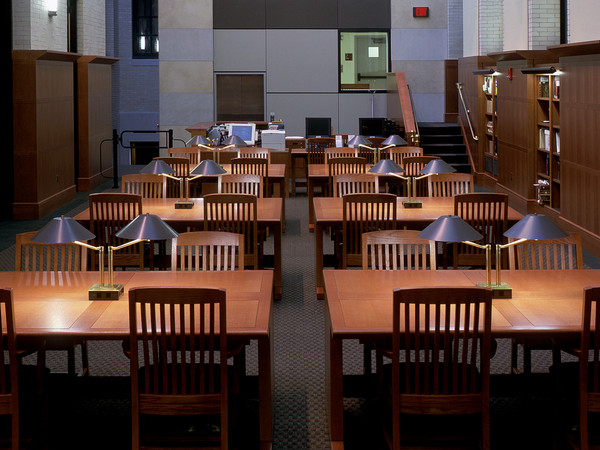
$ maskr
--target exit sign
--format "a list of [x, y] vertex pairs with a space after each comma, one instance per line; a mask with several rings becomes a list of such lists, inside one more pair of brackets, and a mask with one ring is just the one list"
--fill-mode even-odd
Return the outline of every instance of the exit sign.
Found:
[[413, 7], [413, 17], [418, 18], [424, 18], [429, 17], [429, 8], [427, 7]]

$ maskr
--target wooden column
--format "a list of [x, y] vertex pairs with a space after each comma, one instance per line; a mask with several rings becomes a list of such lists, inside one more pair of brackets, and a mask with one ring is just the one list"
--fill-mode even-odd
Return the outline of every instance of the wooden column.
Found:
[[78, 107], [77, 120], [78, 133], [77, 178], [77, 187], [79, 191], [88, 191], [105, 182], [113, 175], [112, 142], [112, 65], [119, 59], [96, 56], [82, 56], [77, 61], [77, 103]]
[[74, 199], [76, 194], [74, 165], [75, 143], [75, 119], [74, 64], [79, 55], [41, 50], [13, 50], [13, 87], [14, 151], [14, 190], [13, 213], [14, 219], [38, 219]]

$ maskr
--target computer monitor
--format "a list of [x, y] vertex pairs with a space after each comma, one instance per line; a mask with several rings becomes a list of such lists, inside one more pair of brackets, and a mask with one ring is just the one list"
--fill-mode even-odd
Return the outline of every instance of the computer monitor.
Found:
[[242, 139], [248, 145], [255, 145], [256, 133], [256, 125], [253, 123], [228, 123], [227, 126], [227, 131], [229, 136], [236, 135]]
[[322, 118], [310, 117], [305, 117], [305, 138], [318, 137], [331, 137], [331, 118], [327, 117]]
[[378, 137], [385, 137], [386, 122], [386, 118], [359, 118], [359, 135], [367, 137], [371, 136]]

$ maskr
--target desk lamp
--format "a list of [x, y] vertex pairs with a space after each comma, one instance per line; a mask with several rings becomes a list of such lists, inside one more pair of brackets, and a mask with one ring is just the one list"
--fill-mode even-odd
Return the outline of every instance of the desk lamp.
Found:
[[391, 147], [400, 146], [406, 146], [409, 144], [404, 139], [397, 135], [390, 135], [387, 139], [383, 141], [381, 145], [382, 145], [381, 150], [383, 150], [387, 149]]
[[192, 147], [195, 146], [201, 147], [206, 149], [211, 150], [211, 141], [207, 138], [205, 136], [197, 135], [191, 138], [186, 144], [187, 145]]
[[502, 298], [512, 298], [512, 289], [505, 283], [501, 283], [501, 250], [524, 242], [530, 240], [560, 239], [569, 235], [549, 219], [544, 214], [528, 214], [504, 233], [506, 237], [518, 239], [506, 244], [496, 244], [496, 285], [498, 290], [500, 290]]
[[216, 156], [216, 162], [218, 163], [220, 162], [219, 151], [224, 150], [235, 147], [235, 148], [242, 147], [246, 147], [247, 145], [245, 141], [240, 137], [236, 135], [231, 135], [225, 138], [223, 142], [224, 146], [217, 150], [215, 148]]
[[212, 176], [221, 175], [227, 173], [225, 169], [213, 160], [207, 159], [202, 161], [193, 169], [190, 172], [191, 177], [186, 177], [184, 180], [184, 185], [185, 199], [179, 203], [186, 206], [179, 206], [188, 209], [193, 207], [194, 202], [189, 199], [189, 182], [205, 176]]
[[89, 299], [92, 300], [96, 298], [97, 293], [102, 291], [105, 287], [104, 274], [104, 246], [93, 246], [82, 241], [92, 239], [96, 236], [72, 218], [62, 216], [56, 217], [50, 221], [35, 234], [31, 239], [34, 242], [52, 244], [64, 244], [71, 243], [82, 246], [89, 249], [99, 251], [99, 262], [100, 280], [99, 284], [94, 284], [89, 290]]
[[437, 242], [452, 243], [461, 243], [469, 245], [485, 250], [486, 262], [486, 283], [478, 283], [478, 285], [494, 289], [491, 279], [491, 244], [479, 244], [472, 241], [482, 240], [483, 236], [461, 218], [455, 215], [444, 215], [435, 220], [417, 235], [421, 238]]
[[374, 152], [375, 152], [375, 164], [380, 160], [380, 153], [379, 148], [374, 148], [372, 142], [363, 136], [357, 135], [351, 139], [347, 142], [348, 147], [361, 148], [365, 148]]
[[164, 176], [171, 179], [179, 181], [180, 199], [175, 202], [175, 209], [190, 209], [194, 204], [192, 202], [191, 207], [186, 195], [184, 199], [184, 192], [186, 191], [184, 185], [186, 182], [187, 177], [178, 177], [174, 176], [175, 170], [169, 165], [162, 160], [153, 159], [150, 163], [140, 170], [140, 174], [156, 174]]
[[456, 169], [452, 167], [442, 160], [440, 158], [429, 162], [420, 171], [420, 176], [411, 176], [412, 192], [412, 197], [404, 203], [404, 207], [422, 208], [422, 202], [416, 199], [416, 181], [434, 175], [445, 173], [451, 173], [456, 172]]
[[369, 173], [391, 175], [401, 179], [407, 181], [407, 191], [409, 198], [409, 200], [404, 200], [403, 205], [410, 200], [410, 199], [412, 192], [412, 178], [401, 175], [400, 174], [405, 172], [404, 169], [391, 159], [381, 159], [374, 165], [368, 170]]
[[97, 299], [117, 300], [123, 292], [124, 288], [122, 284], [114, 284], [114, 251], [120, 250], [126, 247], [142, 242], [170, 239], [177, 237], [178, 233], [174, 230], [159, 217], [152, 214], [141, 214], [116, 233], [116, 237], [124, 239], [133, 239], [121, 245], [108, 247], [108, 263], [109, 277], [108, 284], [102, 286], [102, 297]]

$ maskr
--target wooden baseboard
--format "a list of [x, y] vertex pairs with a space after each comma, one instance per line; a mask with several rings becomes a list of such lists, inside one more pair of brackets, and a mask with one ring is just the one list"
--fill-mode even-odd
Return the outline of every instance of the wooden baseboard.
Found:
[[75, 199], [76, 195], [76, 189], [75, 185], [73, 185], [45, 199], [38, 202], [17, 202], [13, 203], [13, 220], [34, 220], [39, 219], [47, 215], [71, 201]]

